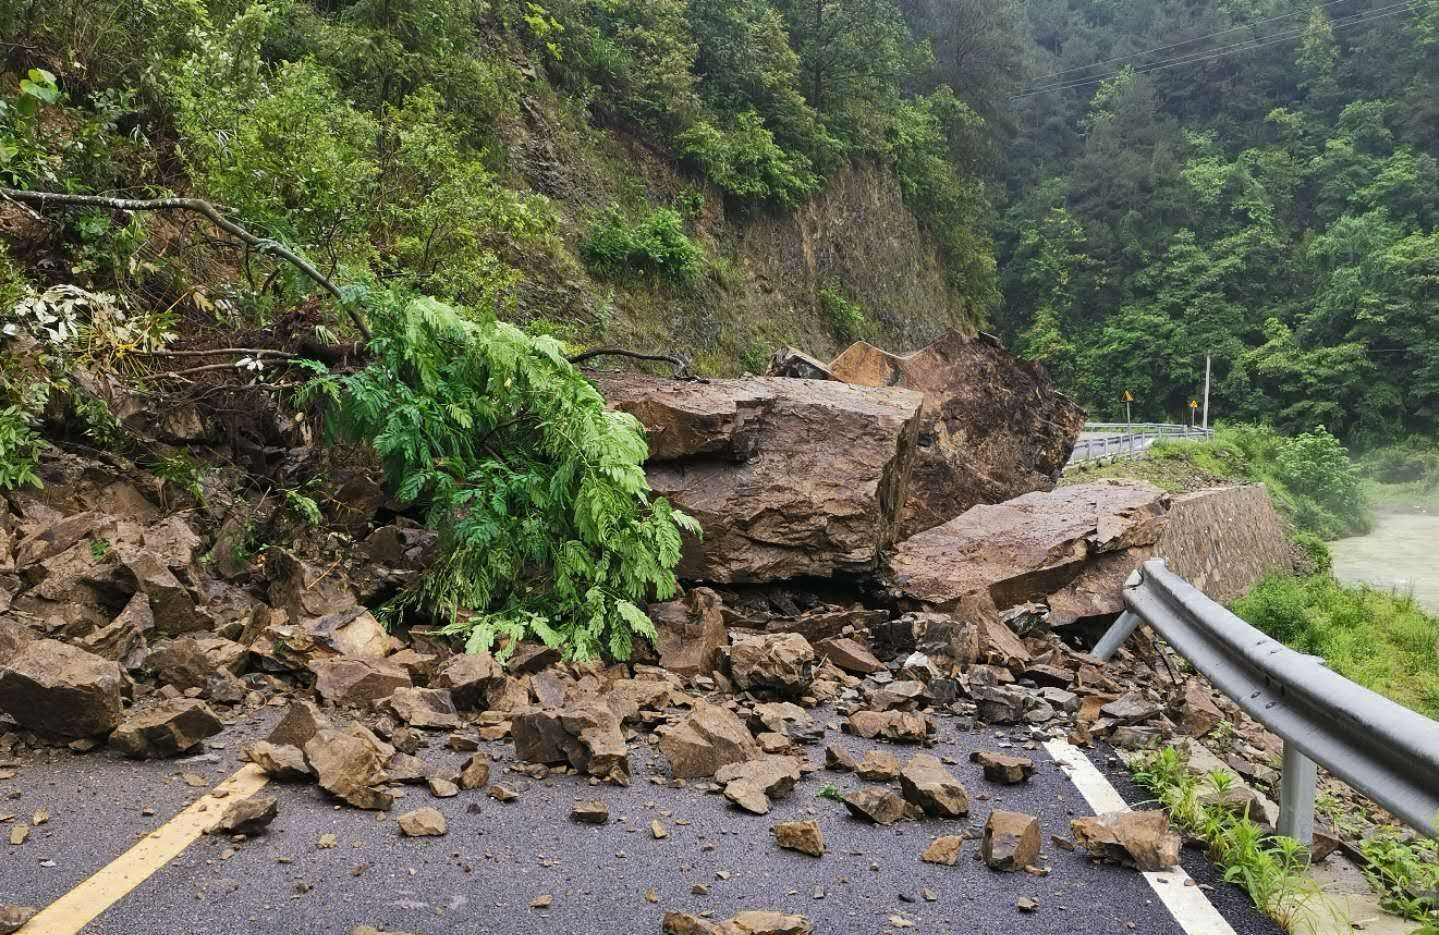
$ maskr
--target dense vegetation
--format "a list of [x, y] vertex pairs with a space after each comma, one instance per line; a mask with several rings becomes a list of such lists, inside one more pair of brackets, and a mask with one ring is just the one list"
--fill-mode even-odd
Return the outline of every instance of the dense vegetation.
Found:
[[1005, 302], [998, 324], [1023, 352], [1040, 360], [1094, 412], [1112, 416], [1125, 389], [1133, 392], [1144, 417], [1180, 417], [1202, 385], [1205, 353], [1215, 356], [1214, 411], [1232, 419], [1270, 420], [1288, 434], [1321, 426], [1362, 448], [1439, 428], [1439, 305], [1435, 304], [1439, 267], [1439, 5], [1430, 0], [1395, 5], [1353, 0], [1312, 4], [1251, 0], [1216, 5], [1144, 0], [1100, 4], [1047, 0], [1026, 4], [1027, 88], [1013, 104], [1004, 167], [1007, 196], [1001, 239]]
[[1210, 441], [1166, 441], [1155, 444], [1147, 457], [1068, 475], [1065, 482], [1074, 483], [1100, 476], [1138, 477], [1175, 492], [1229, 483], [1265, 483], [1278, 510], [1292, 523], [1298, 544], [1322, 557], [1324, 540], [1359, 534], [1369, 530], [1372, 519], [1360, 469], [1335, 437], [1322, 428], [1286, 437], [1267, 425], [1221, 424]]

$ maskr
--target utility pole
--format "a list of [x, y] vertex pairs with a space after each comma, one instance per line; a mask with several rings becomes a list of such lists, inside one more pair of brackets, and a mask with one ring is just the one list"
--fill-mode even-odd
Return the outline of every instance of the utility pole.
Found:
[[1209, 403], [1211, 371], [1211, 366], [1212, 356], [1207, 354], [1206, 357], [1206, 366], [1203, 402], [1202, 429], [1208, 430]]

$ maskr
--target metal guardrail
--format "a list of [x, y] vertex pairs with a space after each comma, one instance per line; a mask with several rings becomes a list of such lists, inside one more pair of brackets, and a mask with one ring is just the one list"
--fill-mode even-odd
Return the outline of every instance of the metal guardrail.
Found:
[[1087, 423], [1084, 431], [1092, 433], [1117, 431], [1121, 434], [1106, 435], [1096, 438], [1082, 438], [1077, 441], [1064, 470], [1115, 461], [1142, 455], [1156, 442], [1163, 439], [1207, 439], [1212, 437], [1214, 431], [1187, 426], [1153, 423]]
[[1118, 434], [1145, 434], [1157, 436], [1172, 435], [1187, 435], [1195, 433], [1212, 434], [1211, 430], [1183, 424], [1157, 423], [1093, 422], [1086, 422], [1084, 428], [1085, 432], [1112, 432]]
[[1414, 828], [1432, 836], [1439, 833], [1439, 724], [1335, 673], [1320, 658], [1299, 653], [1266, 636], [1212, 600], [1156, 559], [1147, 562], [1125, 583], [1126, 608], [1092, 653], [1107, 660], [1141, 622], [1147, 623], [1202, 674], [1249, 715], [1285, 740], [1278, 832], [1307, 844], [1312, 841], [1316, 762]]

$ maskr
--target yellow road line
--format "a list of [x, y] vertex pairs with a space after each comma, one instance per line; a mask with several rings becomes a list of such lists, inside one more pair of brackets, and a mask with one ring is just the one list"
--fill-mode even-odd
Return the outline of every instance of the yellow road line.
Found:
[[247, 764], [119, 857], [44, 909], [20, 930], [16, 935], [77, 935], [91, 922], [181, 853], [219, 819], [227, 803], [251, 797], [268, 783], [269, 778], [258, 766]]

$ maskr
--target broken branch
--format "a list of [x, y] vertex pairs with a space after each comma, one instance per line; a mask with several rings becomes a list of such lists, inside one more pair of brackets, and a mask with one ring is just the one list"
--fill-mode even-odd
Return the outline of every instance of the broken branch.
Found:
[[646, 361], [667, 362], [676, 367], [676, 375], [682, 377], [690, 376], [689, 364], [681, 358], [674, 355], [645, 353], [619, 348], [607, 347], [592, 349], [567, 358], [570, 363], [576, 365], [585, 361], [604, 356], [614, 356]]
[[123, 211], [183, 210], [197, 213], [259, 252], [272, 254], [289, 262], [338, 300], [366, 342], [370, 341], [371, 333], [358, 314], [344, 303], [344, 297], [338, 286], [304, 258], [276, 241], [256, 236], [224, 216], [210, 203], [200, 199], [176, 197], [152, 199], [115, 198], [104, 196], [31, 191], [0, 187], [0, 194], [10, 200], [42, 206], [52, 205], [105, 208]]

